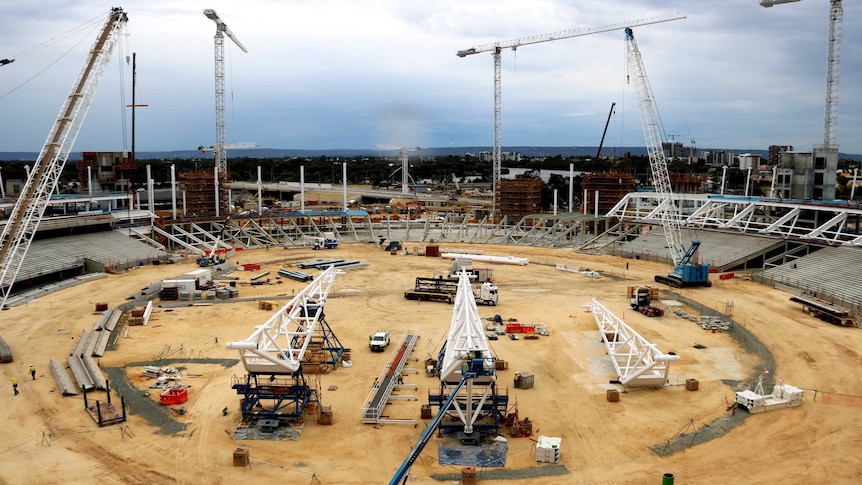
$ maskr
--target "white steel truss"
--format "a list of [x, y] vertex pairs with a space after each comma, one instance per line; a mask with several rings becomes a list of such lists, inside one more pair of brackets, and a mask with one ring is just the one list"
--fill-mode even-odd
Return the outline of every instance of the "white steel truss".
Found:
[[[440, 381], [452, 392], [459, 388], [464, 391], [459, 399], [453, 400], [452, 408], [464, 425], [464, 433], [472, 433], [474, 425], [482, 413], [484, 403], [490, 398], [496, 378], [494, 358], [478, 310], [468, 273], [464, 269], [459, 275], [458, 288], [455, 299], [451, 323], [440, 370]], [[480, 376], [468, 380], [463, 388], [460, 384], [464, 377], [465, 363], [481, 360], [483, 371]], [[480, 392], [476, 392], [473, 388], [479, 388]]]
[[98, 88], [107, 65], [118, 42], [120, 34], [128, 19], [122, 8], [116, 7], [111, 10], [72, 87], [21, 192], [0, 237], [0, 291], [2, 295], [1, 308], [6, 301], [51, 198], [51, 194], [55, 192], [67, 160]]
[[[682, 225], [689, 228], [710, 229], [751, 235], [768, 236], [834, 246], [862, 246], [862, 207], [855, 205], [843, 205], [834, 201], [819, 203], [812, 201], [798, 202], [775, 199], [723, 196], [704, 194], [677, 194], [674, 201], [678, 206], [678, 216]], [[659, 194], [652, 192], [636, 192], [627, 194], [605, 216], [617, 219], [624, 223], [633, 223], [651, 225], [661, 225], [661, 220], [657, 215], [661, 201]]]
[[300, 368], [305, 353], [311, 341], [317, 326], [323, 318], [323, 311], [326, 299], [338, 271], [334, 266], [330, 266], [262, 325], [258, 326], [248, 338], [242, 341], [228, 343], [226, 348], [238, 350], [245, 369], [250, 373], [281, 374], [297, 372]]
[[660, 352], [655, 344], [649, 342], [595, 299], [587, 304], [595, 319], [602, 337], [619, 378], [619, 382], [628, 387], [660, 387], [666, 384], [670, 362], [679, 360], [679, 356]]

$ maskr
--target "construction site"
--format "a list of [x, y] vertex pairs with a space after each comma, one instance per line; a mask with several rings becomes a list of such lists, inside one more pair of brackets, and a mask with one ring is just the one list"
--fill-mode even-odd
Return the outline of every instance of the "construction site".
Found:
[[[655, 190], [635, 193], [631, 178], [612, 173], [589, 176], [583, 207], [542, 213], [540, 179], [499, 180], [499, 143], [495, 143], [493, 198], [463, 201], [480, 209], [431, 218], [430, 206], [408, 193], [407, 162], [402, 166], [405, 218], [348, 208], [346, 181], [340, 207], [307, 207], [304, 179], [299, 181], [300, 210], [238, 214], [231, 208], [224, 133], [224, 35], [246, 51], [213, 9], [203, 13], [216, 24], [216, 139], [213, 170], [178, 174], [183, 196], [181, 216], [173, 187], [170, 212], [155, 213], [152, 176], [136, 193], [58, 199], [52, 196], [93, 89], [90, 85], [127, 19], [123, 9], [113, 8], [24, 187], [8, 213], [0, 242], [0, 373], [13, 388], [5, 401], [9, 425], [0, 430], [3, 483], [233, 483], [251, 480], [317, 484], [690, 483], [859, 482], [862, 462], [853, 451], [862, 422], [862, 383], [854, 377], [862, 358], [862, 278], [858, 273], [862, 210], [831, 204], [693, 194], [700, 180], [670, 175], [643, 62], [631, 28], [621, 24], [597, 30], [624, 30]], [[89, 176], [105, 159], [119, 170], [98, 183], [120, 184], [136, 159], [90, 154], [78, 171]], [[491, 51], [549, 40], [540, 36], [458, 51], [459, 56]], [[67, 216], [60, 208], [81, 203], [89, 209]]]

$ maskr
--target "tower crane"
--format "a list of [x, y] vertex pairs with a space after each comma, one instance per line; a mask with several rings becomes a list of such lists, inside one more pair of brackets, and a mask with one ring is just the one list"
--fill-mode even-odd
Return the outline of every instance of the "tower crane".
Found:
[[[827, 60], [826, 90], [824, 128], [824, 149], [837, 152], [838, 148], [837, 137], [837, 124], [840, 70], [840, 53], [842, 41], [843, 8], [842, 0], [830, 0], [829, 25]], [[797, 2], [800, 0], [761, 0], [760, 5], [764, 7], [771, 7], [778, 4]]]
[[501, 161], [501, 54], [503, 49], [508, 48], [515, 50], [521, 46], [558, 40], [623, 29], [632, 26], [639, 26], [687, 18], [678, 13], [597, 27], [568, 30], [536, 35], [475, 46], [464, 50], [457, 51], [456, 55], [461, 58], [484, 52], [491, 52], [494, 60], [494, 135], [492, 179], [492, 189], [493, 193], [492, 206], [492, 218], [496, 216], [497, 183], [500, 177]]
[[212, 150], [215, 160], [214, 170], [215, 190], [215, 216], [219, 217], [221, 203], [219, 198], [220, 184], [220, 177], [227, 176], [225, 117], [225, 88], [224, 47], [224, 35], [228, 36], [243, 52], [248, 52], [244, 45], [240, 42], [213, 9], [205, 9], [202, 13], [216, 24], [216, 33], [214, 37], [215, 79], [215, 94], [216, 140]]
[[53, 192], [55, 191], [64, 167], [120, 35], [128, 19], [126, 13], [121, 7], [112, 8], [89, 53], [68, 95], [35, 163], [29, 172], [27, 180], [0, 237], [0, 291], [2, 295], [2, 307], [6, 302]]
[[666, 241], [674, 266], [673, 273], [668, 275], [655, 275], [655, 281], [676, 287], [695, 286], [710, 286], [708, 265], [695, 263], [695, 257], [700, 244], [700, 240], [693, 240], [687, 249], [682, 243], [681, 226], [674, 200], [668, 167], [668, 163], [663, 150], [658, 113], [640, 53], [631, 28], [625, 28], [629, 77], [634, 81], [638, 97], [638, 105], [652, 172], [654, 186], [658, 196], [659, 204], [655, 211], [661, 221]]
[[411, 147], [388, 145], [375, 145], [375, 149], [388, 150], [397, 150], [402, 163], [402, 182], [401, 186], [403, 195], [409, 194], [409, 185], [408, 158], [411, 151], [418, 153], [420, 149], [419, 147]]

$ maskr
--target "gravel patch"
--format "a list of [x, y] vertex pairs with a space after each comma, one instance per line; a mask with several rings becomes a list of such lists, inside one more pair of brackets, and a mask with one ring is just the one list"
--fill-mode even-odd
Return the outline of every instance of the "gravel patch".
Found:
[[[517, 470], [511, 470], [507, 469], [482, 471], [477, 472], [477, 478], [479, 481], [484, 480], [517, 480], [548, 476], [552, 476], [565, 475], [570, 473], [564, 465], [556, 464], [551, 464], [537, 467]], [[434, 474], [430, 477], [437, 481], [449, 481], [461, 479], [461, 474]]]
[[[740, 409], [733, 407], [727, 414], [708, 423], [702, 423], [700, 428], [693, 422], [686, 426], [675, 436], [664, 443], [654, 445], [650, 447], [653, 452], [661, 456], [666, 456], [705, 442], [722, 437], [730, 431], [744, 422], [750, 415], [744, 408]], [[769, 371], [763, 379], [764, 389], [771, 389], [774, 385], [774, 377], [776, 365], [774, 357], [770, 350], [750, 332], [731, 318], [710, 308], [671, 292], [667, 292], [679, 301], [683, 302], [693, 310], [703, 315], [718, 315], [724, 320], [732, 322], [731, 329], [727, 332], [746, 352], [759, 355], [763, 367], [755, 367], [752, 371], [750, 382], [756, 382], [764, 368]], [[723, 380], [724, 383], [737, 391], [743, 390], [750, 387], [750, 383], [741, 383], [737, 381]]]
[[128, 363], [120, 367], [106, 367], [102, 368], [108, 376], [111, 385], [119, 396], [125, 401], [127, 412], [143, 418], [151, 425], [159, 428], [155, 434], [170, 435], [184, 432], [187, 428], [187, 423], [182, 423], [173, 418], [170, 406], [161, 406], [161, 403], [152, 399], [149, 392], [139, 389], [127, 379], [126, 367], [139, 367], [149, 365], [171, 365], [189, 363], [212, 364], [221, 365], [226, 368], [232, 367], [238, 363], [238, 359], [162, 359], [156, 364], [152, 361]]

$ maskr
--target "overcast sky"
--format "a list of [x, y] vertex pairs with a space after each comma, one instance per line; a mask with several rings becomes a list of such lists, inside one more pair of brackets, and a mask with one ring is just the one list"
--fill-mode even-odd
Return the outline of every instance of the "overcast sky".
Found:
[[[679, 12], [688, 18], [634, 29], [666, 134], [675, 140], [701, 148], [766, 149], [770, 144], [791, 145], [801, 151], [823, 142], [826, 59], [829, 0], [807, 0], [763, 9], [757, 0], [688, 1], [682, 0], [494, 0], [442, 0], [415, 2], [388, 0], [296, 0], [192, 1], [129, 0], [121, 4], [129, 18], [126, 33], [107, 70], [72, 151], [111, 151], [131, 148], [131, 68], [125, 58], [137, 53], [137, 102], [150, 105], [136, 111], [136, 147], [137, 151], [187, 150], [215, 142], [213, 22], [203, 15], [204, 8], [213, 8], [248, 50], [247, 54], [225, 39], [227, 142], [258, 141], [262, 147], [295, 149], [370, 148], [377, 144], [429, 147], [493, 146], [493, 60], [490, 52], [461, 58], [454, 53], [473, 46], [562, 30], [595, 27]], [[626, 84], [625, 33], [614, 31], [505, 50], [502, 65], [502, 146], [598, 146], [611, 103], [617, 102], [604, 146], [644, 146], [634, 87]], [[36, 2], [0, 2], [0, 58], [16, 58], [14, 63], [0, 67], [0, 151], [39, 152], [112, 4], [92, 1], [41, 0]], [[845, 1], [838, 132], [840, 152], [862, 154], [862, 4]], [[56, 42], [48, 42], [92, 20], [98, 21]]]

